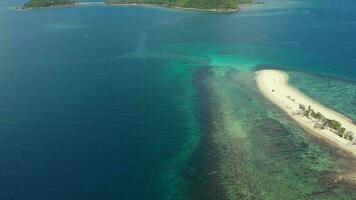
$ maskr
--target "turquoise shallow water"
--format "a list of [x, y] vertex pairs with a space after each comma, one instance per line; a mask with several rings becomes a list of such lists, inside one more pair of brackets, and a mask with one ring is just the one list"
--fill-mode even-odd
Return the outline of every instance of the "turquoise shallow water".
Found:
[[356, 24], [355, 2], [348, 0], [338, 1], [290, 1], [268, 0], [266, 4], [243, 8], [241, 13], [223, 14], [201, 13], [150, 7], [115, 7], [95, 6], [24, 11], [14, 9], [24, 0], [0, 1], [0, 199], [231, 199], [355, 199], [355, 187], [343, 181], [335, 183], [350, 161], [337, 155], [300, 129], [287, 117], [262, 97], [256, 89], [252, 73], [254, 69], [274, 67], [287, 70], [294, 86], [321, 103], [355, 119], [356, 41]]

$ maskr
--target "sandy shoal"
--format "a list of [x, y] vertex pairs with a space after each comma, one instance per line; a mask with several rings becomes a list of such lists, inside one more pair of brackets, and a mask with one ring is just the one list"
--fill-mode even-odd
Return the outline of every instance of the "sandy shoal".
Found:
[[288, 84], [288, 75], [282, 71], [276, 70], [263, 70], [256, 72], [256, 80], [258, 88], [263, 95], [274, 104], [283, 110], [305, 130], [309, 133], [321, 139], [331, 146], [335, 147], [342, 152], [351, 155], [356, 156], [356, 145], [354, 145], [349, 141], [339, 136], [330, 130], [328, 129], [323, 129], [315, 128], [313, 120], [299, 114], [296, 114], [299, 109], [299, 104], [305, 105], [306, 107], [310, 106], [315, 112], [319, 112], [327, 118], [335, 120], [341, 123], [342, 127], [351, 132], [356, 133], [356, 125], [349, 119], [341, 114], [326, 107], [316, 102]]

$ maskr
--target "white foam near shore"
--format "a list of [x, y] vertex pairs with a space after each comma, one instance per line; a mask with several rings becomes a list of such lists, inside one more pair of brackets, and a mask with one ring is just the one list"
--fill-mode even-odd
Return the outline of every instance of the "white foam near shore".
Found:
[[325, 118], [338, 121], [345, 130], [345, 132], [352, 133], [356, 133], [356, 125], [349, 119], [341, 114], [329, 109], [313, 100], [288, 84], [288, 75], [282, 71], [274, 70], [263, 70], [256, 72], [256, 79], [257, 85], [261, 93], [274, 104], [276, 105], [284, 111], [304, 129], [309, 133], [310, 133], [342, 151], [352, 155], [356, 157], [356, 145], [349, 140], [339, 136], [335, 131], [330, 128], [320, 128], [319, 124], [317, 120], [306, 116], [301, 113], [300, 105], [307, 107], [311, 107], [314, 111], [322, 114]]

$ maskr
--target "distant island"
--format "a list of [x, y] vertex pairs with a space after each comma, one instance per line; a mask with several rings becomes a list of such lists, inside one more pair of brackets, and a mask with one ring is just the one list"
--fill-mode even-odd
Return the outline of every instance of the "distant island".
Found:
[[[239, 11], [239, 5], [252, 3], [252, 0], [104, 0], [105, 4], [110, 5], [154, 5], [175, 8], [188, 9], [201, 11], [220, 12], [230, 12]], [[72, 6], [77, 3], [73, 0], [30, 0], [22, 6], [24, 9], [39, 8], [53, 7], [64, 6]]]
[[29, 1], [23, 5], [23, 8], [43, 8], [47, 7], [62, 6], [71, 6], [75, 4], [75, 1], [71, 0], [31, 0]]
[[111, 5], [120, 5], [141, 4], [156, 5], [168, 7], [187, 9], [206, 11], [226, 12], [233, 11], [238, 11], [239, 9], [239, 5], [244, 4], [252, 3], [252, 0], [105, 0], [105, 3]]

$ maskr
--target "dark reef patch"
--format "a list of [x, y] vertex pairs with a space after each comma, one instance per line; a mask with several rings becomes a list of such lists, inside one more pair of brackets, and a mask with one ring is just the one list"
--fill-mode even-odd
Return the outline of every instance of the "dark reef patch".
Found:
[[219, 160], [218, 156], [218, 152], [214, 143], [213, 136], [214, 132], [213, 117], [212, 102], [213, 104], [211, 92], [204, 82], [213, 75], [213, 73], [210, 67], [202, 67], [197, 69], [193, 78], [193, 83], [196, 89], [196, 97], [199, 113], [198, 118], [201, 124], [201, 133], [202, 131], [201, 141], [197, 149], [192, 156], [191, 160], [188, 162], [187, 166], [196, 166], [193, 168], [185, 168], [182, 173], [189, 189], [188, 194], [188, 199], [210, 199], [214, 200], [219, 199], [226, 199], [220, 179], [218, 175], [218, 164]]

